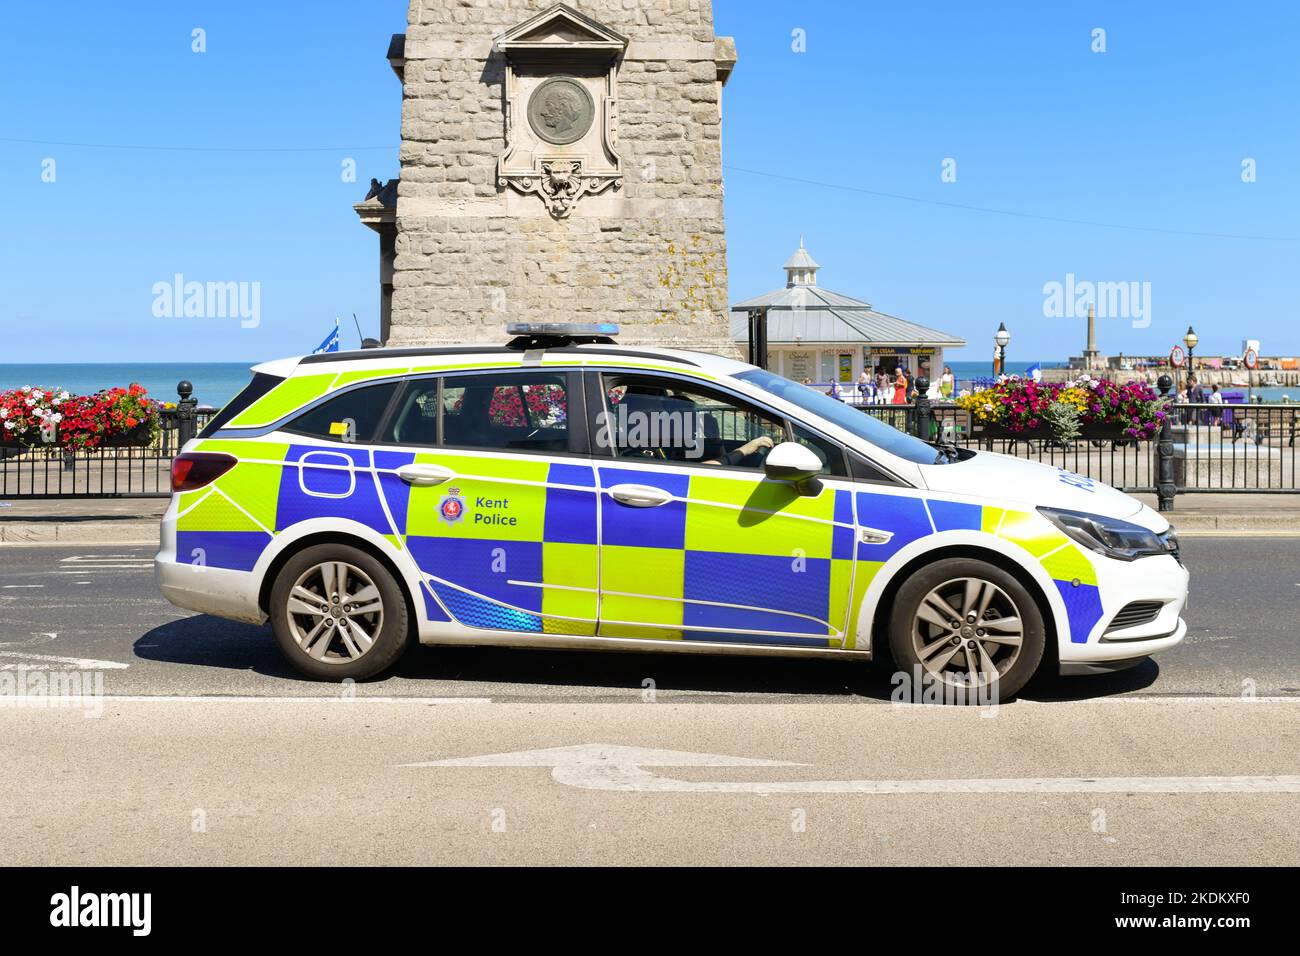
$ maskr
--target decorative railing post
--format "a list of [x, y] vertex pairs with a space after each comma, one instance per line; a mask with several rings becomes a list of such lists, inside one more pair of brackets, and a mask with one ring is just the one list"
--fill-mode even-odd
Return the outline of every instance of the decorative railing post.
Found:
[[928, 377], [920, 376], [915, 381], [916, 397], [915, 401], [914, 432], [917, 437], [924, 441], [930, 441], [933, 416], [933, 412], [928, 394], [930, 383]]
[[[1166, 404], [1156, 448], [1157, 452], [1158, 477], [1157, 481], [1158, 509], [1162, 512], [1170, 512], [1174, 510], [1174, 501], [1177, 490], [1175, 478], [1175, 462], [1173, 430], [1168, 404]], [[1162, 374], [1156, 382], [1162, 398], [1168, 399], [1168, 395], [1173, 383], [1170, 375]]]
[[181, 380], [177, 386], [177, 392], [180, 398], [176, 411], [178, 438], [178, 453], [195, 435], [196, 412], [198, 401], [192, 397], [193, 386], [189, 380]]

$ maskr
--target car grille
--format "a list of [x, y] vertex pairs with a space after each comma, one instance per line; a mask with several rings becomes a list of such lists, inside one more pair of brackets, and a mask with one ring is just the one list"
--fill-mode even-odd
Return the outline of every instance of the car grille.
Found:
[[1139, 601], [1129, 603], [1117, 613], [1106, 630], [1107, 634], [1117, 630], [1133, 627], [1149, 623], [1157, 618], [1163, 606], [1163, 602], [1157, 601]]

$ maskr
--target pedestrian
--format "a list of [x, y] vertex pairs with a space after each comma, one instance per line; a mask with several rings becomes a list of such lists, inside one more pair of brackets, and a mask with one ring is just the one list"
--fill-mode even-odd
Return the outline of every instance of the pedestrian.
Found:
[[1223, 403], [1223, 397], [1220, 391], [1220, 386], [1216, 383], [1211, 386], [1211, 391], [1207, 400], [1210, 405], [1219, 407], [1210, 410], [1209, 414], [1210, 424], [1215, 425], [1221, 425], [1223, 417], [1222, 407]]
[[872, 396], [871, 394], [873, 390], [872, 381], [865, 368], [860, 374], [857, 384], [858, 404], [869, 404]]
[[894, 390], [892, 400], [893, 404], [907, 404], [909, 397], [908, 393], [909, 385], [908, 380], [901, 367], [895, 370]]
[[940, 379], [939, 387], [941, 396], [944, 401], [951, 401], [955, 385], [954, 377], [951, 368], [945, 365], [943, 373]]

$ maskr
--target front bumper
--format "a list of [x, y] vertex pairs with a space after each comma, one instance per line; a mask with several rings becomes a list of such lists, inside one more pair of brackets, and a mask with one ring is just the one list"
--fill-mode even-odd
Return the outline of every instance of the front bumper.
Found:
[[[1186, 568], [1173, 556], [1153, 556], [1126, 562], [1091, 555], [1096, 572], [1103, 613], [1085, 641], [1062, 641], [1059, 646], [1062, 673], [1096, 672], [1072, 667], [1076, 664], [1110, 665], [1109, 670], [1125, 662], [1133, 663], [1177, 645], [1186, 637], [1187, 625], [1181, 617], [1187, 603], [1190, 576]], [[1111, 625], [1117, 613], [1133, 602], [1160, 602], [1160, 611], [1148, 622], [1135, 626], [1112, 630]]]

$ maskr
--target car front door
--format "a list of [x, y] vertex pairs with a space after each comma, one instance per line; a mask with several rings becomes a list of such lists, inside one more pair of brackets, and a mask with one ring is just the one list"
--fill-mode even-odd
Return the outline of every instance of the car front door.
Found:
[[832, 648], [846, 646], [854, 567], [854, 528], [852, 490], [841, 450], [828, 440], [811, 446], [827, 465], [807, 495], [790, 483], [766, 478], [762, 463], [770, 447], [793, 436], [791, 423], [725, 390], [673, 375], [592, 371], [587, 392], [600, 501], [600, 636]]

